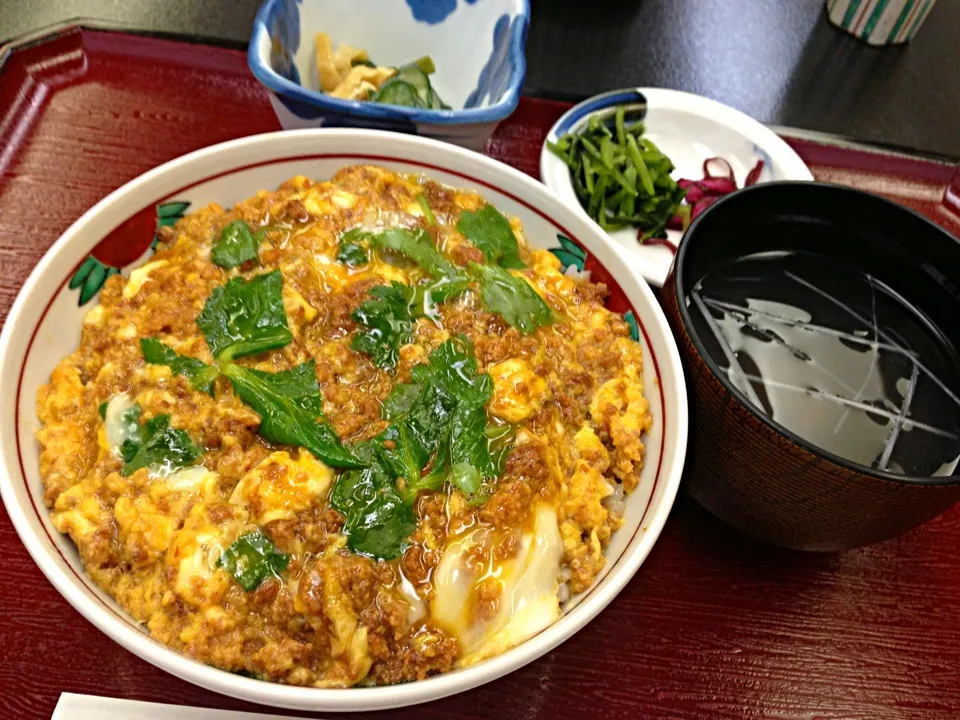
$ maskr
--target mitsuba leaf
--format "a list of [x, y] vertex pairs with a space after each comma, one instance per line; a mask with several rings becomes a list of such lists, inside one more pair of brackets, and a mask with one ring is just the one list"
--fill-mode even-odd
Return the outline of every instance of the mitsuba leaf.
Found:
[[230, 379], [237, 394], [261, 416], [259, 433], [263, 438], [278, 443], [304, 447], [329, 466], [337, 468], [359, 468], [364, 464], [343, 445], [333, 429], [323, 420], [322, 399], [316, 379], [314, 361], [310, 360], [290, 370], [274, 373], [270, 373], [243, 367], [235, 364], [226, 364], [222, 372]]
[[187, 377], [191, 382], [194, 388], [202, 392], [212, 393], [213, 383], [219, 373], [218, 369], [205, 363], [199, 359], [180, 355], [171, 348], [155, 338], [142, 338], [139, 343], [146, 363], [164, 365], [170, 367], [173, 373]]
[[390, 474], [377, 459], [377, 440], [371, 440], [356, 446], [355, 451], [362, 460], [369, 463], [369, 467], [344, 473], [340, 476], [331, 494], [331, 505], [345, 516], [344, 530], [347, 535], [347, 545], [354, 552], [379, 559], [388, 560], [398, 557], [406, 549], [409, 536], [416, 530], [416, 522], [412, 507], [400, 495]]
[[[170, 415], [156, 415], [141, 426], [138, 433], [139, 437], [125, 441], [121, 451], [125, 463], [120, 474], [128, 476], [137, 470], [146, 467], [164, 475], [191, 464], [202, 455], [202, 450], [196, 446], [185, 431], [169, 427]], [[139, 406], [133, 406], [139, 415]]]
[[225, 268], [232, 268], [250, 260], [258, 259], [260, 237], [256, 235], [248, 223], [241, 219], [232, 222], [222, 229], [218, 238], [211, 251], [211, 260], [216, 264]]
[[368, 251], [360, 245], [355, 243], [345, 243], [341, 242], [338, 249], [336, 260], [350, 267], [357, 267], [369, 263]]
[[458, 269], [446, 259], [434, 243], [429, 233], [422, 229], [391, 228], [373, 236], [370, 241], [371, 247], [379, 249], [388, 249], [401, 254], [414, 261], [436, 279], [457, 275]]
[[290, 556], [278, 551], [270, 540], [258, 529], [240, 537], [225, 550], [217, 562], [217, 566], [226, 569], [235, 579], [242, 588], [248, 592], [256, 589], [266, 579], [277, 576], [288, 567]]
[[292, 340], [282, 299], [282, 280], [280, 271], [276, 270], [255, 277], [248, 281], [236, 277], [224, 285], [214, 289], [196, 321], [204, 335], [216, 361], [228, 362], [233, 359], [285, 346]]
[[413, 404], [422, 392], [422, 386], [415, 384], [409, 384], [397, 383], [392, 389], [390, 394], [384, 402], [382, 410], [383, 417], [386, 419], [394, 419], [408, 412]]
[[[521, 269], [525, 267], [519, 255], [519, 245], [508, 220], [492, 206], [488, 205], [476, 212], [464, 211], [458, 223], [458, 230], [483, 252], [488, 264], [472, 264], [467, 272], [447, 260], [424, 229], [393, 228], [374, 235], [364, 235], [371, 248], [393, 251], [415, 262], [433, 278], [433, 283], [424, 283], [412, 289], [399, 283], [391, 283], [390, 302], [374, 301], [354, 313], [354, 320], [373, 328], [354, 339], [354, 349], [368, 353], [380, 368], [393, 368], [396, 363], [396, 351], [409, 337], [413, 319], [435, 315], [435, 305], [467, 291], [474, 281], [478, 284], [481, 298], [487, 310], [501, 315], [507, 323], [528, 334], [554, 320], [554, 313], [527, 281], [513, 275], [504, 268]], [[361, 319], [365, 309], [374, 325]]]
[[472, 244], [483, 252], [488, 263], [511, 269], [522, 269], [526, 267], [519, 255], [519, 244], [508, 220], [493, 205], [486, 205], [476, 212], [464, 211], [457, 224], [457, 230], [469, 240]]
[[356, 228], [343, 234], [339, 243], [336, 260], [350, 267], [356, 267], [369, 262], [369, 254], [366, 248], [373, 234], [360, 228]]
[[399, 358], [399, 348], [409, 342], [412, 332], [414, 319], [409, 306], [413, 295], [412, 289], [400, 282], [393, 282], [389, 285], [378, 286], [370, 289], [371, 298], [360, 305], [351, 315], [351, 319], [365, 327], [356, 334], [351, 342], [351, 349], [367, 353], [379, 368], [394, 368]]
[[478, 279], [481, 297], [486, 308], [502, 316], [507, 323], [518, 329], [524, 334], [530, 334], [540, 327], [550, 324], [554, 321], [553, 311], [527, 281], [498, 266], [472, 264], [471, 273]]
[[492, 393], [492, 380], [488, 374], [478, 375], [472, 348], [465, 338], [459, 337], [444, 342], [431, 353], [428, 363], [415, 366], [411, 373], [413, 383], [396, 385], [384, 405], [384, 415], [393, 423], [378, 436], [356, 446], [355, 453], [369, 467], [343, 474], [338, 480], [331, 495], [331, 504], [345, 516], [349, 547], [357, 552], [383, 559], [398, 557], [406, 547], [406, 537], [416, 528], [411, 509], [419, 491], [439, 489], [449, 479], [474, 503], [487, 499], [482, 490], [483, 480], [495, 478], [503, 469], [498, 463], [499, 455], [491, 452], [491, 434], [484, 408]]

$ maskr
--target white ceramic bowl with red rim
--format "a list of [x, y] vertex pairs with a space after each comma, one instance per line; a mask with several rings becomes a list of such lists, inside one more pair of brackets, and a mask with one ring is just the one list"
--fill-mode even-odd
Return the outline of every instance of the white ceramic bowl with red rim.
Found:
[[[560, 644], [596, 616], [633, 577], [660, 533], [677, 494], [687, 443], [687, 398], [678, 351], [664, 315], [645, 281], [628, 268], [621, 251], [605, 240], [598, 227], [521, 172], [473, 152], [422, 138], [365, 130], [306, 130], [253, 136], [194, 152], [142, 175], [105, 198], [70, 227], [39, 262], [14, 303], [0, 337], [0, 394], [5, 398], [0, 419], [0, 489], [7, 510], [25, 546], [46, 576], [80, 613], [125, 648], [166, 671], [206, 688], [259, 703], [302, 710], [353, 711], [381, 709], [429, 701], [477, 686], [523, 666]], [[298, 174], [327, 180], [343, 165], [371, 162], [395, 171], [421, 173], [447, 185], [476, 190], [505, 213], [519, 217], [531, 245], [556, 250], [612, 287], [608, 308], [628, 314], [645, 354], [644, 383], [655, 425], [646, 439], [647, 459], [638, 488], [628, 499], [624, 526], [614, 535], [607, 553], [608, 563], [592, 588], [565, 603], [563, 616], [553, 625], [504, 654], [478, 664], [414, 683], [378, 688], [322, 689], [286, 686], [243, 677], [200, 663], [155, 641], [87, 577], [72, 542], [52, 527], [44, 503], [38, 465], [36, 394], [60, 359], [77, 348], [83, 314], [94, 305], [101, 278], [126, 261], [123, 274], [149, 257], [155, 223], [170, 224], [183, 212], [215, 202], [227, 207]]]

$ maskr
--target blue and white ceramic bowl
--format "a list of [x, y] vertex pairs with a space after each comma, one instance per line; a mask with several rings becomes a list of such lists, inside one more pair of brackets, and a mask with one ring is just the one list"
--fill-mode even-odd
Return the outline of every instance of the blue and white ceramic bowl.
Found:
[[[515, 110], [526, 70], [524, 48], [530, 13], [529, 0], [305, 0], [266, 0], [256, 16], [247, 58], [253, 74], [269, 89], [272, 104], [284, 129], [327, 127], [359, 127], [392, 130], [416, 134], [480, 150], [498, 124]], [[345, 43], [366, 49], [378, 64], [400, 66], [424, 55], [431, 55], [438, 71], [430, 78], [439, 95], [453, 110], [417, 109], [333, 98], [319, 91], [313, 38], [317, 32], [327, 32], [336, 44]]]
[[[681, 91], [652, 88], [630, 88], [597, 95], [573, 107], [558, 120], [550, 130], [546, 140], [555, 143], [558, 137], [582, 128], [595, 113], [607, 113], [621, 105], [633, 110], [632, 116], [642, 115], [648, 137], [672, 160], [676, 168], [673, 178], [702, 179], [704, 161], [713, 157], [725, 158], [733, 170], [738, 186], [742, 186], [749, 172], [759, 160], [765, 161], [758, 182], [781, 180], [813, 180], [813, 176], [803, 161], [787, 143], [763, 124], [739, 111], [714, 100]], [[638, 244], [636, 229], [623, 229], [604, 234], [614, 243], [630, 251], [630, 264], [652, 285], [662, 287], [674, 257], [674, 250], [662, 245]], [[567, 204], [587, 216], [576, 195], [567, 165], [547, 148], [545, 143], [541, 152], [540, 169], [542, 181]], [[674, 247], [679, 243], [682, 233], [671, 229], [667, 238]]]

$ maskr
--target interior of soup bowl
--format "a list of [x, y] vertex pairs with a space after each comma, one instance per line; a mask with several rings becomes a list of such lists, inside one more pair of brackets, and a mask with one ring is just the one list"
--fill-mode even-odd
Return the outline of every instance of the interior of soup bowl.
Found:
[[[665, 318], [652, 293], [596, 228], [526, 175], [474, 153], [422, 138], [366, 130], [306, 130], [249, 137], [198, 151], [146, 173], [105, 198], [70, 227], [38, 264], [15, 301], [0, 338], [0, 388], [6, 399], [0, 437], [0, 486], [4, 503], [23, 542], [42, 571], [75, 608], [118, 643], [162, 669], [209, 689], [260, 703], [304, 710], [371, 710], [424, 702], [477, 686], [529, 663], [579, 630], [614, 598], [638, 569], [660, 533], [678, 490], [687, 441], [687, 403], [679, 356]], [[371, 163], [393, 171], [423, 175], [445, 185], [477, 191], [504, 214], [520, 219], [529, 245], [557, 252], [577, 273], [585, 271], [609, 287], [607, 309], [623, 314], [644, 354], [643, 386], [653, 420], [652, 430], [645, 436], [646, 458], [637, 489], [627, 497], [623, 527], [612, 536], [605, 566], [589, 589], [568, 599], [558, 621], [514, 648], [482, 662], [420, 681], [396, 686], [341, 689], [295, 687], [265, 682], [219, 670], [187, 657], [159, 643], [89, 579], [72, 542], [51, 525], [40, 477], [35, 398], [59, 360], [76, 349], [83, 320], [106, 276], [120, 272], [125, 276], [149, 259], [156, 229], [212, 202], [227, 208], [263, 189], [272, 189], [296, 174], [319, 180], [331, 178], [342, 166]]]
[[694, 427], [688, 490], [707, 509], [741, 530], [769, 542], [806, 550], [843, 550], [887, 539], [931, 519], [960, 500], [960, 393], [958, 368], [960, 244], [935, 223], [887, 199], [858, 190], [822, 183], [778, 182], [740, 190], [709, 209], [689, 227], [664, 288], [665, 309], [677, 333], [691, 389]]

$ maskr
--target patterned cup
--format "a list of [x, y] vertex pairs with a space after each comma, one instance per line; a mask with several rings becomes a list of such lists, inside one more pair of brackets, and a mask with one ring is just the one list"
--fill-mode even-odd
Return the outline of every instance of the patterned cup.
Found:
[[905, 43], [910, 41], [929, 14], [937, 0], [827, 0], [826, 6], [829, 19], [833, 24], [872, 45], [879, 46]]

